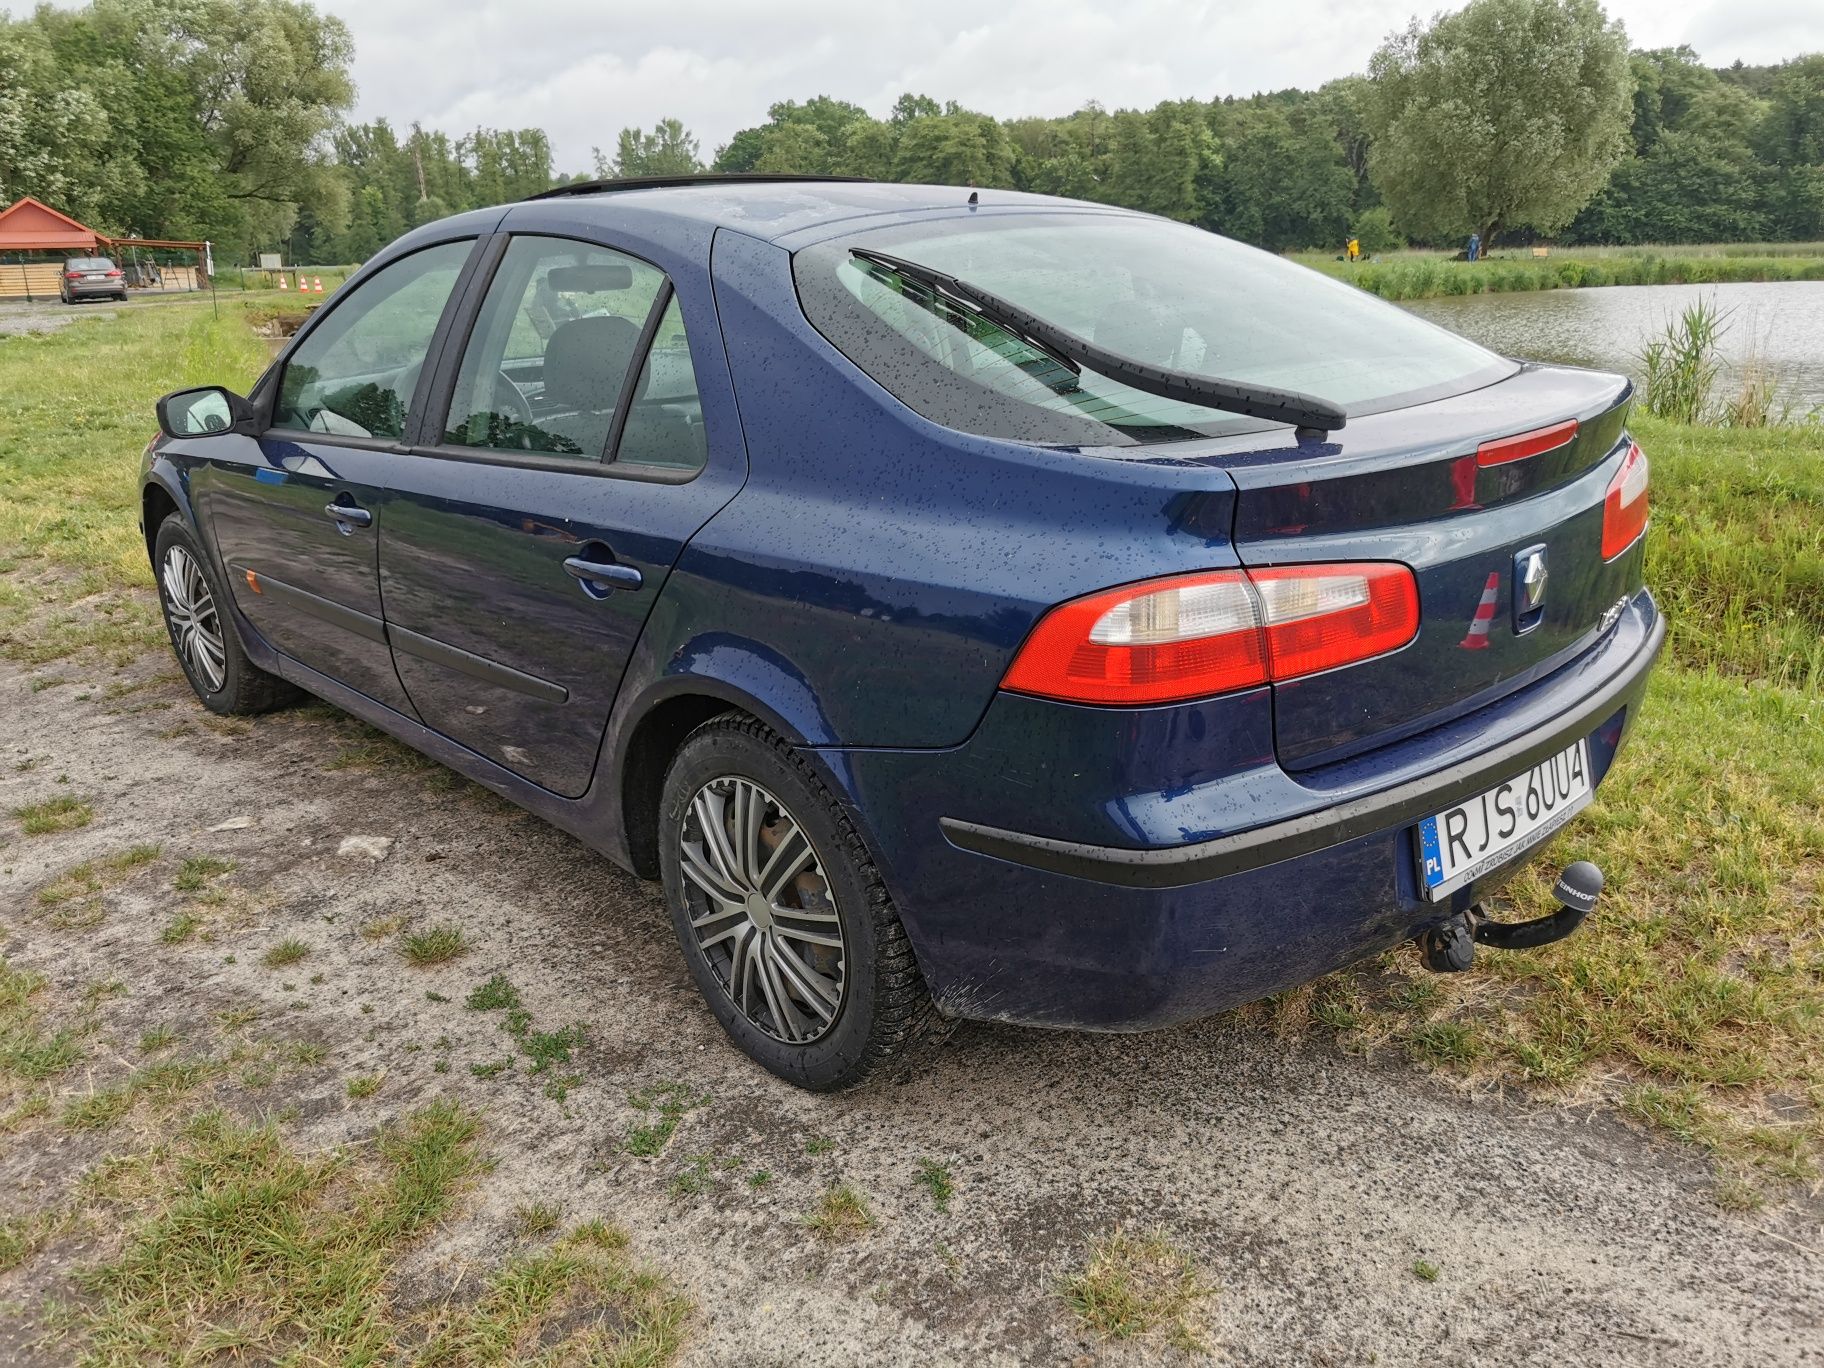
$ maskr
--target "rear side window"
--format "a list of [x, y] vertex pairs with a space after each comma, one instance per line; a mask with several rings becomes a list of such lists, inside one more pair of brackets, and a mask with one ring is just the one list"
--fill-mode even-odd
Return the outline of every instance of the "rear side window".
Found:
[[1282, 259], [1184, 225], [1144, 217], [1108, 214], [1047, 214], [960, 219], [882, 229], [801, 250], [793, 260], [797, 287], [808, 318], [837, 348], [915, 411], [947, 426], [985, 435], [1051, 444], [1122, 445], [1260, 430], [1271, 424], [1139, 391], [1089, 369], [1074, 373], [989, 319], [878, 263], [851, 256], [855, 245], [923, 264], [980, 287], [1100, 346], [1152, 366], [1295, 391], [1338, 403], [1353, 415], [1402, 407], [1481, 387], [1515, 372], [1514, 363], [1338, 281]]
[[665, 283], [663, 274], [649, 263], [610, 249], [562, 239], [523, 235], [512, 240], [492, 281], [463, 356], [442, 440], [446, 445], [571, 456], [594, 462], [604, 459], [650, 319]]
[[286, 363], [273, 421], [275, 427], [343, 436], [399, 440], [405, 433], [408, 413], [433, 333], [473, 244], [463, 240], [428, 248], [391, 263], [363, 282], [303, 339]]

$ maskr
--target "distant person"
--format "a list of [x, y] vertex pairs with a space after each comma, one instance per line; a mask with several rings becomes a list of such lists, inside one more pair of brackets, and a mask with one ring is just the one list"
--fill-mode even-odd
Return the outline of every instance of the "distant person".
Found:
[[1467, 242], [1467, 260], [1473, 262], [1479, 260], [1481, 251], [1481, 241], [1478, 233], [1472, 232]]
[[1355, 262], [1360, 259], [1361, 251], [1359, 239], [1353, 237], [1348, 240], [1346, 247], [1346, 259], [1351, 262]]

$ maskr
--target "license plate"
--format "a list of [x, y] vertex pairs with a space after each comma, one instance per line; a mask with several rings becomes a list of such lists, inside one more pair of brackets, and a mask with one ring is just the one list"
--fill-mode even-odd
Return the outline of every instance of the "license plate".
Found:
[[102, 280], [106, 278], [104, 273], [86, 273], [82, 279], [91, 281], [96, 280]]
[[1527, 847], [1536, 843], [1572, 819], [1593, 797], [1586, 740], [1580, 740], [1567, 749], [1545, 759], [1526, 772], [1452, 808], [1423, 820], [1418, 826], [1420, 875], [1428, 898], [1436, 900], [1496, 868]]

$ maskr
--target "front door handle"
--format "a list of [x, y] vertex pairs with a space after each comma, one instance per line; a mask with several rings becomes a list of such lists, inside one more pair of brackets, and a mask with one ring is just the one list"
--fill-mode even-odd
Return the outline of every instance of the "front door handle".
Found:
[[333, 502], [324, 507], [324, 513], [339, 524], [363, 527], [371, 525], [373, 518], [371, 511], [349, 504]]
[[572, 556], [563, 562], [563, 568], [568, 574], [582, 582], [586, 592], [593, 586], [601, 590], [618, 589], [638, 590], [643, 584], [643, 576], [636, 567], [614, 562], [602, 562]]

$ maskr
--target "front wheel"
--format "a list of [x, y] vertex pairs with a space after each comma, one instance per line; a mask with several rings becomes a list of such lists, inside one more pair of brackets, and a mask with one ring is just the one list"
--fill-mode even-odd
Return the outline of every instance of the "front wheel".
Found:
[[161, 608], [177, 659], [198, 698], [212, 711], [226, 715], [258, 714], [290, 703], [302, 696], [291, 684], [256, 667], [247, 657], [228, 614], [228, 601], [194, 535], [178, 514], [172, 513], [160, 526], [154, 543], [154, 563]]
[[731, 1037], [757, 1062], [794, 1085], [824, 1092], [854, 1085], [892, 1058], [907, 1055], [927, 1034], [935, 1012], [899, 917], [856, 830], [810, 768], [759, 722], [732, 714], [707, 723], [688, 738], [669, 767], [664, 787], [659, 834], [663, 882], [677, 936], [698, 989]]

